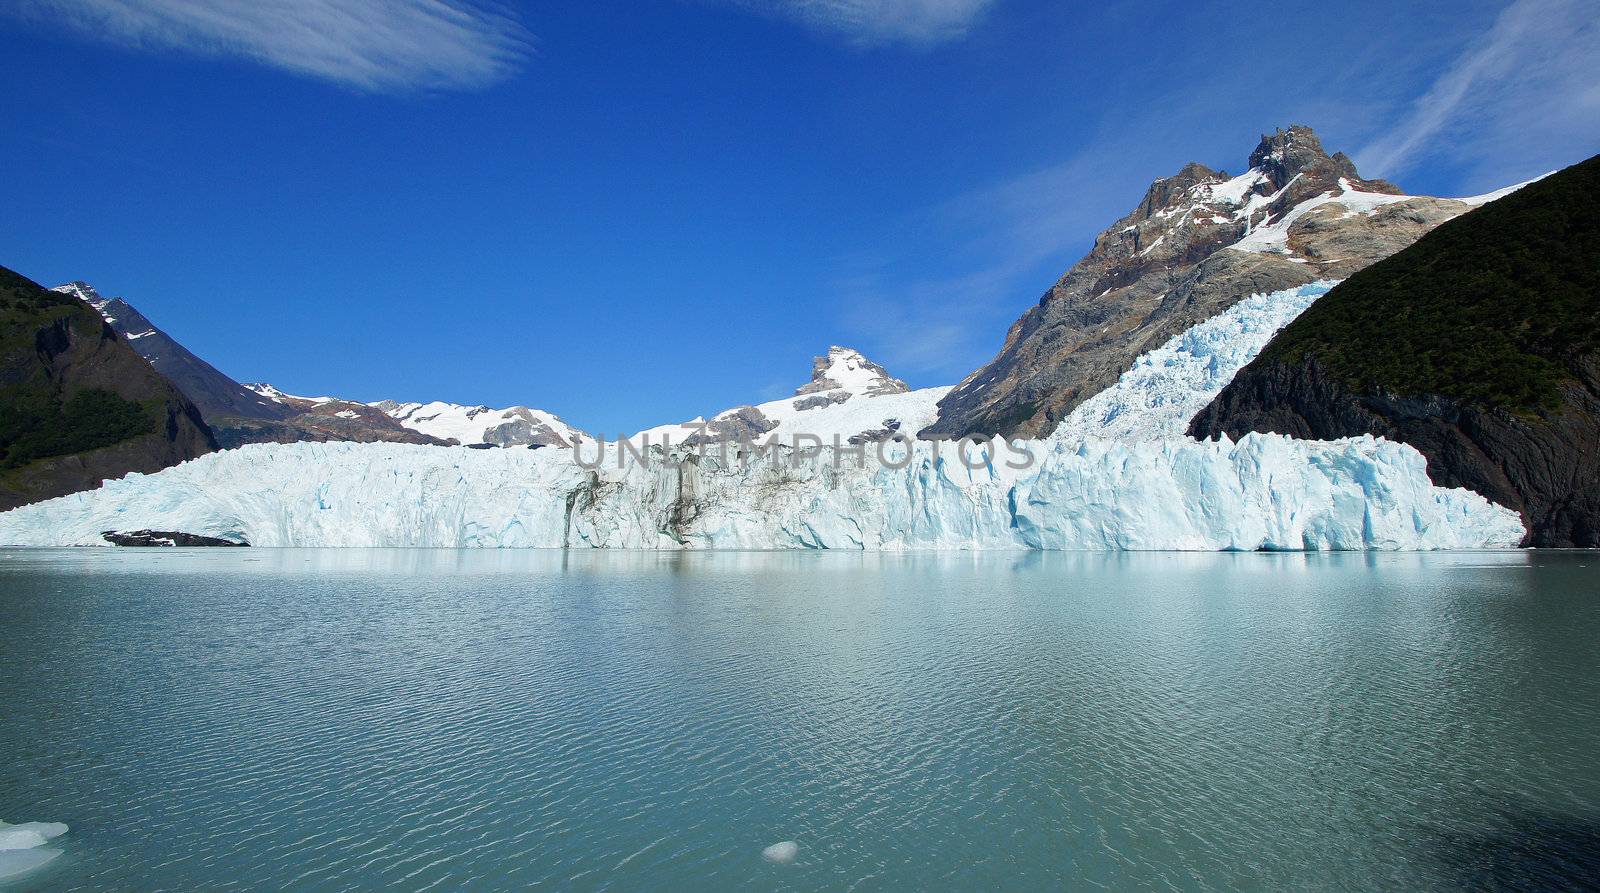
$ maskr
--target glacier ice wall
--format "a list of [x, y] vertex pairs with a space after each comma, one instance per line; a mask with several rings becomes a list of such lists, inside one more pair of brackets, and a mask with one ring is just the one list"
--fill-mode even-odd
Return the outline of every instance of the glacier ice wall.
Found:
[[0, 513], [0, 543], [19, 545], [102, 545], [102, 530], [157, 529], [241, 539], [259, 546], [340, 546], [921, 549], [926, 548], [1163, 549], [1417, 549], [1513, 546], [1524, 533], [1517, 515], [1467, 491], [1435, 488], [1426, 477], [1423, 458], [1409, 447], [1368, 437], [1318, 443], [1254, 433], [1236, 442], [1061, 440], [1032, 444], [1038, 464], [1020, 472], [997, 462], [969, 470], [948, 444], [917, 443], [903, 468], [855, 465], [849, 456], [835, 468], [831, 451], [800, 463], [766, 459], [746, 464], [712, 454], [676, 465], [663, 461], [588, 471], [554, 450], [475, 450], [400, 444], [261, 444], [215, 453], [153, 475], [130, 475], [98, 489]]
[[1368, 437], [1318, 443], [1256, 433], [1234, 441], [1199, 442], [1181, 435], [1188, 422], [1276, 332], [1331, 286], [1318, 284], [1252, 297], [1142, 356], [1115, 386], [1083, 403], [1049, 439], [1022, 444], [1032, 459], [1025, 468], [1009, 447], [972, 469], [963, 458], [989, 458], [985, 448], [960, 453], [954, 443], [889, 444], [886, 464], [829, 448], [799, 461], [791, 448], [747, 462], [731, 455], [652, 452], [652, 462], [584, 468], [565, 450], [479, 450], [382, 443], [257, 444], [205, 456], [153, 475], [133, 474], [94, 490], [0, 513], [0, 545], [104, 545], [103, 531], [169, 530], [242, 540], [258, 546], [388, 546], [483, 547], [1198, 550], [1423, 549], [1515, 546], [1524, 532], [1518, 515], [1468, 491], [1433, 487], [1422, 456], [1409, 446]]

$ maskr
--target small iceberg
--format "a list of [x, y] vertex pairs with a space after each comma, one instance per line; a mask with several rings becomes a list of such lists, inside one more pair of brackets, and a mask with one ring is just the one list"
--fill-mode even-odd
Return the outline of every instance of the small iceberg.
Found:
[[788, 864], [794, 861], [798, 853], [798, 844], [794, 841], [782, 841], [771, 845], [763, 849], [762, 856], [766, 861], [776, 864]]
[[40, 868], [60, 855], [61, 850], [44, 846], [50, 841], [66, 833], [68, 829], [66, 824], [55, 822], [31, 822], [12, 824], [0, 821], [0, 884], [20, 875]]

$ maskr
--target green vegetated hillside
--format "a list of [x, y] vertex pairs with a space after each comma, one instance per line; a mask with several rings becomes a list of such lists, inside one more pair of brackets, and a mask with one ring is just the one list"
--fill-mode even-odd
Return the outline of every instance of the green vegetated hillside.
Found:
[[0, 267], [0, 509], [97, 486], [102, 480], [135, 471], [154, 471], [215, 449], [214, 441], [194, 407], [108, 327], [96, 311], [75, 298], [50, 291], [12, 271]]
[[1200, 437], [1262, 430], [1318, 439], [1372, 433], [1411, 443], [1429, 459], [1429, 473], [1440, 485], [1469, 487], [1524, 514], [1533, 546], [1600, 546], [1600, 156], [1595, 156], [1440, 226], [1412, 246], [1348, 278], [1283, 330], [1193, 422], [1190, 432]]
[[1442, 395], [1488, 403], [1518, 412], [1558, 408], [1563, 384], [1575, 378], [1572, 361], [1600, 347], [1600, 160], [1598, 156], [1443, 225], [1407, 249], [1355, 275], [1309, 309], [1264, 350], [1259, 361], [1296, 363], [1313, 356], [1326, 372], [1358, 390], [1380, 389], [1395, 395]]

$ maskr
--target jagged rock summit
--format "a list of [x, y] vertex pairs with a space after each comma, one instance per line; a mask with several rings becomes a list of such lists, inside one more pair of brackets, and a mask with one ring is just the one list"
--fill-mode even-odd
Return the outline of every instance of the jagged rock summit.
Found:
[[1236, 177], [1195, 162], [1152, 184], [1136, 208], [1099, 235], [1092, 249], [1013, 325], [998, 356], [959, 384], [940, 404], [939, 419], [922, 433], [955, 436], [968, 434], [1047, 435], [1079, 403], [1110, 385], [1139, 355], [1252, 294], [1278, 291], [1326, 279], [1340, 279], [1409, 245], [1427, 231], [1473, 207], [1465, 201], [1408, 196], [1387, 181], [1362, 178], [1347, 155], [1327, 153], [1311, 128], [1296, 125], [1264, 136], [1249, 157], [1250, 168]]

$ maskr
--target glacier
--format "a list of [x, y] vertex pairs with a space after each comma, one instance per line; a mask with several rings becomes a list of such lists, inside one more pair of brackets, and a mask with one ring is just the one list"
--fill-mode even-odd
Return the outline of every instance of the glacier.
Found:
[[1295, 288], [1249, 296], [1228, 309], [1188, 329], [1157, 348], [1140, 355], [1116, 383], [1081, 403], [1056, 429], [1054, 439], [1094, 437], [1134, 441], [1184, 437], [1189, 423], [1282, 328], [1335, 286], [1338, 280], [1323, 280]]
[[141, 529], [185, 531], [266, 546], [342, 546], [683, 548], [1336, 550], [1511, 547], [1524, 535], [1518, 515], [1468, 491], [1433, 487], [1421, 455], [1408, 446], [1367, 437], [1320, 443], [1253, 433], [1236, 442], [1177, 439], [1128, 443], [1094, 438], [1030, 443], [1037, 464], [1020, 471], [974, 447], [963, 463], [955, 445], [921, 442], [887, 447], [891, 468], [826, 449], [796, 463], [790, 449], [757, 461], [688, 454], [676, 464], [658, 450], [655, 462], [584, 469], [569, 454], [546, 450], [476, 450], [382, 443], [257, 444], [212, 454], [152, 475], [133, 474], [93, 490], [0, 513], [0, 543], [12, 545], [103, 545], [102, 531]]
[[256, 444], [208, 455], [151, 475], [131, 474], [92, 490], [0, 513], [0, 545], [106, 545], [105, 530], [181, 531], [268, 546], [722, 549], [1395, 550], [1514, 547], [1525, 535], [1519, 515], [1467, 490], [1435, 487], [1427, 476], [1425, 459], [1410, 446], [1368, 436], [1323, 442], [1260, 434], [1203, 442], [1181, 435], [1187, 423], [1273, 335], [1333, 284], [1321, 283], [1250, 297], [1144, 355], [1112, 386], [1083, 404], [1046, 440], [966, 444], [923, 441], [805, 450], [782, 446], [753, 456], [751, 449], [649, 449], [646, 462], [607, 460], [590, 469], [568, 450], [484, 450], [389, 443]]

